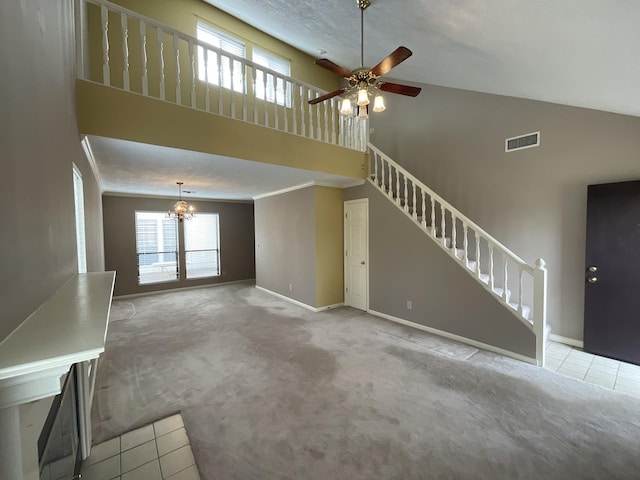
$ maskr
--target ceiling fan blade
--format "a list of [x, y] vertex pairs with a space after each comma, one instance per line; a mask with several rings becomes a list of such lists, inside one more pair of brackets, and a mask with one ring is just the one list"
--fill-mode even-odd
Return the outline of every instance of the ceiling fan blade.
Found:
[[402, 45], [389, 55], [371, 70], [371, 73], [378, 77], [383, 76], [396, 66], [408, 58], [412, 55], [412, 51]]
[[313, 99], [312, 99], [307, 102], [311, 105], [314, 105], [339, 95], [343, 93], [347, 90], [347, 88], [343, 88], [326, 94], [320, 97]]
[[327, 59], [322, 59], [316, 60], [315, 64], [320, 66], [342, 77], [349, 78], [353, 75], [350, 71], [338, 65]]
[[390, 93], [399, 94], [408, 96], [415, 97], [421, 92], [421, 88], [417, 87], [404, 85], [394, 83], [384, 82], [379, 83], [379, 89]]

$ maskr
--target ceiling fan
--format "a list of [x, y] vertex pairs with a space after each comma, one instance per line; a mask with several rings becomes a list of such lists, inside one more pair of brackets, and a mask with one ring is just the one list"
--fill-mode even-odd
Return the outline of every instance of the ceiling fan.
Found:
[[351, 101], [349, 97], [357, 93], [357, 104], [360, 118], [367, 118], [368, 114], [369, 96], [375, 94], [373, 111], [377, 112], [385, 110], [383, 97], [378, 92], [382, 91], [414, 97], [421, 93], [421, 88], [383, 81], [379, 79], [412, 55], [412, 51], [403, 46], [399, 47], [374, 67], [370, 68], [364, 66], [364, 12], [370, 5], [370, 0], [356, 0], [361, 13], [361, 67], [352, 71], [346, 69], [325, 58], [319, 59], [314, 63], [346, 79], [349, 85], [311, 100], [307, 103], [314, 105], [340, 95], [345, 96], [339, 113], [346, 115], [352, 114]]

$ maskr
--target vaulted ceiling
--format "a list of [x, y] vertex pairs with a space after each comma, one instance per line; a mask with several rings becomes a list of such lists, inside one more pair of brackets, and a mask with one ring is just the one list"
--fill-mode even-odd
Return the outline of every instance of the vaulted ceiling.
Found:
[[[640, 116], [640, 0], [371, 0], [371, 5], [365, 12], [365, 64], [372, 66], [401, 44], [414, 51], [413, 57], [395, 69], [390, 76], [398, 79], [538, 100]], [[356, 0], [204, 0], [209, 3], [278, 38], [316, 57], [324, 56], [350, 70], [360, 66], [360, 18]]]

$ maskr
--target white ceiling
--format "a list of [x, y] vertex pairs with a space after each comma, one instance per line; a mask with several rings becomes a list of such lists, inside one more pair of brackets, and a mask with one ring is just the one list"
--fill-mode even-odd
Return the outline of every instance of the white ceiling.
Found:
[[193, 192], [184, 194], [184, 198], [234, 200], [250, 200], [254, 197], [298, 185], [314, 182], [321, 185], [345, 186], [354, 183], [353, 178], [267, 164], [172, 148], [101, 137], [89, 136], [90, 146], [97, 165], [99, 174], [105, 193], [148, 196], [175, 197], [178, 193], [177, 181], [185, 182], [182, 189]]
[[[401, 44], [410, 48], [415, 55], [394, 70], [390, 76], [397, 79], [545, 101], [640, 116], [640, 0], [371, 0], [371, 6], [365, 11], [365, 64], [371, 67]], [[360, 20], [356, 0], [204, 0], [209, 3], [316, 57], [321, 49], [328, 52], [323, 56], [351, 70], [360, 66]]]
[[[640, 0], [373, 0], [365, 13], [365, 64], [372, 66], [402, 44], [415, 54], [395, 69], [390, 76], [396, 80], [431, 84], [532, 99], [640, 116]], [[176, 196], [178, 179], [185, 182], [185, 189], [197, 191], [191, 198], [248, 200], [255, 196], [312, 181], [342, 185], [350, 182], [347, 178], [187, 151], [96, 137], [90, 138], [105, 192], [159, 196]], [[360, 20], [356, 0], [204, 0], [209, 3], [314, 56], [328, 58], [350, 70], [360, 66]], [[328, 53], [320, 56], [320, 48]]]

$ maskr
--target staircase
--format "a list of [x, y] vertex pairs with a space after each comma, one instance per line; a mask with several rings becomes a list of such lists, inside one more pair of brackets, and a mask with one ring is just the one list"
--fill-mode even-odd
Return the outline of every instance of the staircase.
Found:
[[438, 245], [517, 319], [534, 333], [536, 338], [536, 361], [539, 366], [544, 366], [545, 340], [548, 332], [546, 324], [546, 287], [547, 283], [545, 263], [540, 257], [534, 265], [530, 265], [516, 255], [373, 145], [368, 144], [371, 165], [369, 182], [381, 192], [423, 232]]

